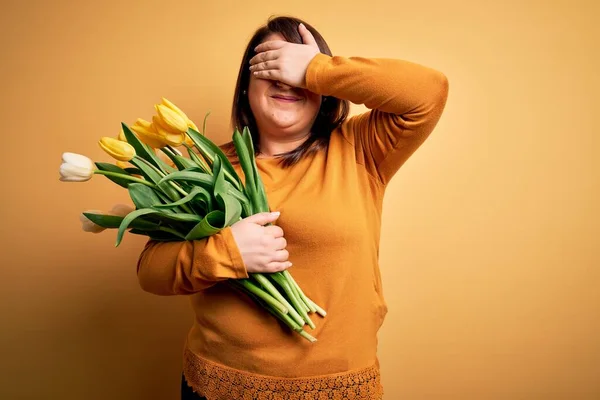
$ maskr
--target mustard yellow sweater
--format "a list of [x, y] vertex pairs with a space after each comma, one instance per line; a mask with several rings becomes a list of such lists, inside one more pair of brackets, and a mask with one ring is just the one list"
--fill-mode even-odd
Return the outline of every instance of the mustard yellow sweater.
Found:
[[319, 53], [310, 63], [306, 76], [307, 88], [314, 92], [365, 105], [372, 111], [350, 118], [332, 133], [328, 150], [316, 153], [285, 170], [274, 158], [257, 159], [257, 164], [266, 188], [270, 209], [282, 212], [277, 224], [284, 230], [293, 267], [289, 270], [307, 295], [328, 312], [327, 317], [313, 316], [317, 329], [309, 332], [319, 340], [312, 344], [287, 328], [245, 296], [224, 285], [223, 280], [249, 277], [229, 227], [208, 239], [183, 242], [148, 242], [139, 259], [138, 274], [141, 287], [146, 291], [160, 295], [189, 294], [195, 314], [195, 321], [188, 335], [184, 353], [184, 375], [195, 391], [211, 400], [262, 399], [381, 399], [382, 393], [377, 356], [377, 333], [387, 312], [378, 265], [382, 202], [386, 186], [394, 174], [432, 132], [442, 113], [448, 93], [447, 78], [440, 72], [403, 60], [332, 57]]

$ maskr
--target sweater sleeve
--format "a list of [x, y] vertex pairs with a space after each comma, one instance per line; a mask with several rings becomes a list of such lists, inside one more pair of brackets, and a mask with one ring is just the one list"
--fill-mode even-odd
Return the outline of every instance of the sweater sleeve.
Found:
[[186, 241], [171, 241], [167, 242], [151, 240], [147, 242], [138, 260], [137, 271], [139, 282], [143, 290], [159, 295], [191, 294], [206, 289], [220, 281], [228, 279], [248, 278], [248, 274], [242, 258], [229, 227], [226, 227], [216, 234], [200, 240]]
[[385, 185], [403, 164], [425, 140], [435, 127], [444, 109], [448, 93], [448, 81], [444, 74], [435, 70], [404, 60], [334, 57], [320, 53], [310, 62], [306, 75], [306, 84], [308, 89], [316, 93], [351, 101], [356, 104], [365, 104], [371, 111], [348, 119], [341, 127], [342, 136], [355, 147], [357, 162], [365, 167], [369, 173]]

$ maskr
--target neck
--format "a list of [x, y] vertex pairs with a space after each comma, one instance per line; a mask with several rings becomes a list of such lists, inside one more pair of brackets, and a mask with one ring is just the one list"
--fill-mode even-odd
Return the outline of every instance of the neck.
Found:
[[286, 137], [276, 136], [266, 133], [260, 132], [259, 136], [260, 144], [260, 154], [264, 157], [270, 157], [291, 151], [303, 144], [309, 137], [310, 131]]

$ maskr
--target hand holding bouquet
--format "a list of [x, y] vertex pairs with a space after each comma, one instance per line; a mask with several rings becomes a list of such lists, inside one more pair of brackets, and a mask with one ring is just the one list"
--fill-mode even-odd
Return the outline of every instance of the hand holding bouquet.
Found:
[[[73, 182], [87, 181], [95, 174], [103, 175], [128, 191], [136, 210], [121, 209], [110, 213], [88, 212], [83, 213], [89, 231], [104, 229], [118, 229], [116, 247], [121, 243], [125, 231], [162, 241], [197, 240], [210, 236], [246, 217], [269, 210], [265, 190], [256, 165], [252, 139], [247, 127], [241, 133], [235, 129], [232, 139], [245, 179], [241, 180], [227, 156], [203, 134], [207, 128], [205, 116], [202, 135], [195, 124], [174, 104], [163, 98], [162, 103], [155, 106], [157, 113], [150, 122], [139, 118], [130, 128], [124, 124], [118, 138], [103, 137], [99, 143], [102, 149], [116, 160], [116, 164], [93, 162], [85, 156], [73, 153], [64, 153], [60, 172], [62, 181]], [[269, 274], [251, 273], [249, 279], [231, 279], [226, 282], [251, 297], [255, 302], [302, 336], [312, 342], [317, 340], [304, 330], [304, 325], [316, 328], [308, 313], [317, 313], [324, 317], [326, 312], [305, 295], [288, 270]], [[175, 147], [186, 146], [189, 157], [184, 157]]]

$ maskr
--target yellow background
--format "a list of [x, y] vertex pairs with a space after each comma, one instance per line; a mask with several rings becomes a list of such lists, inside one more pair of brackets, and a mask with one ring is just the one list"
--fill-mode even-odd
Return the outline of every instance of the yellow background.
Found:
[[84, 235], [77, 216], [84, 209], [105, 209], [128, 199], [124, 190], [100, 177], [79, 185], [58, 182], [58, 168], [62, 151], [78, 152], [100, 161], [109, 161], [96, 143], [100, 136], [117, 135], [120, 121], [131, 123], [138, 117], [151, 118], [153, 106], [163, 95], [182, 107], [197, 123], [210, 109], [209, 136], [220, 144], [229, 138], [230, 103], [242, 52], [253, 30], [270, 15], [286, 13], [302, 17], [321, 31], [336, 55], [403, 58], [439, 69], [450, 78], [450, 94], [446, 110], [435, 132], [392, 181], [385, 202], [381, 250], [381, 266], [389, 312], [380, 334], [380, 355], [386, 400], [600, 399], [600, 192], [599, 131], [600, 55], [599, 3], [595, 1], [444, 1], [209, 1], [3, 1], [0, 22], [2, 98], [1, 194], [2, 269], [0, 309], [0, 399], [177, 399], [182, 345], [192, 319], [186, 297], [161, 298], [140, 291], [135, 274], [136, 261], [146, 239], [127, 234], [121, 247], [114, 249], [115, 231]]

